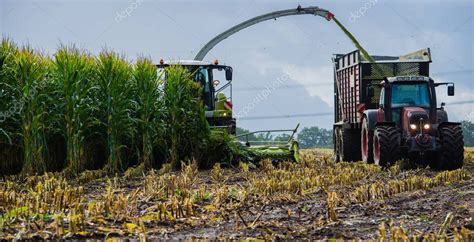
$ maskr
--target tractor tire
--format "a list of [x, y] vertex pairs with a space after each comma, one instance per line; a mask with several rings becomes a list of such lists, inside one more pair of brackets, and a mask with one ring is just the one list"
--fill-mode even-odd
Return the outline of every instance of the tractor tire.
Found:
[[450, 125], [439, 128], [438, 132], [441, 144], [441, 149], [438, 156], [433, 165], [433, 168], [439, 170], [453, 170], [461, 168], [463, 166], [464, 158], [464, 145], [462, 129], [461, 125]]
[[367, 163], [374, 163], [373, 154], [373, 131], [369, 131], [368, 123], [366, 118], [364, 118], [362, 123], [361, 136], [361, 155], [362, 161], [366, 162]]
[[400, 153], [399, 149], [400, 145], [400, 134], [395, 127], [387, 126], [380, 126], [375, 128], [374, 132], [373, 141], [373, 153], [374, 163], [380, 166], [385, 168], [390, 166], [394, 164], [399, 158]]
[[338, 128], [336, 137], [338, 138], [337, 143], [338, 144], [336, 148], [338, 150], [335, 152], [336, 156], [336, 162], [343, 161], [360, 161], [360, 148], [358, 145], [360, 139], [358, 135], [359, 132], [356, 132], [348, 130], [342, 130], [342, 128]]

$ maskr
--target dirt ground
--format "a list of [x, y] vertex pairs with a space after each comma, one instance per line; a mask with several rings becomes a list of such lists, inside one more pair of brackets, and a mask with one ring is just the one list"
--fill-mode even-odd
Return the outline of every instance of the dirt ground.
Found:
[[78, 179], [65, 180], [60, 173], [22, 179], [17, 177], [2, 178], [0, 184], [0, 239], [59, 239], [90, 239], [119, 238], [142, 239], [190, 239], [194, 238], [225, 239], [378, 239], [382, 237], [397, 239], [423, 237], [433, 240], [444, 238], [472, 241], [474, 226], [474, 149], [466, 149], [464, 169], [452, 171], [434, 171], [429, 168], [401, 169], [402, 164], [398, 164], [387, 170], [381, 170], [378, 166], [359, 163], [333, 163], [329, 150], [306, 150], [302, 152], [302, 162], [298, 164], [287, 162], [274, 166], [270, 161], [264, 161], [257, 169], [242, 163], [237, 167], [225, 167], [215, 166], [212, 170], [198, 171], [194, 165], [185, 166], [181, 172], [170, 172], [165, 168], [159, 171], [144, 172], [139, 169], [131, 170], [118, 177], [104, 178], [101, 171], [84, 172]]

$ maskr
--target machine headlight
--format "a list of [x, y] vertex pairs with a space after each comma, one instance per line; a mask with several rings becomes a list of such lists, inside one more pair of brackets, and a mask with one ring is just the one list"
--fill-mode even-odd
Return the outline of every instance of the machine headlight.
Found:
[[417, 125], [415, 124], [410, 124], [410, 128], [413, 130], [416, 130], [417, 129]]
[[431, 128], [430, 124], [424, 124], [423, 128], [426, 130], [430, 129]]

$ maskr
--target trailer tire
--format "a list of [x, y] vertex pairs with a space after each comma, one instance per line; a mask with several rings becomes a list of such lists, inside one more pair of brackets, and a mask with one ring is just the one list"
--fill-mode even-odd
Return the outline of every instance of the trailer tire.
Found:
[[351, 130], [344, 130], [341, 128], [337, 128], [336, 131], [335, 137], [337, 137], [335, 156], [336, 154], [336, 159], [335, 157], [336, 162], [343, 161], [360, 161], [360, 147], [358, 146], [360, 138], [359, 135], [360, 131], [355, 132]]
[[341, 157], [339, 153], [340, 153], [341, 148], [341, 144], [339, 136], [339, 131], [340, 127], [334, 127], [333, 130], [333, 136], [334, 154], [334, 161], [337, 163], [341, 161], [340, 158]]
[[435, 160], [433, 168], [439, 170], [453, 170], [461, 168], [463, 166], [464, 158], [464, 145], [462, 129], [461, 125], [450, 125], [439, 128], [439, 134], [441, 145], [441, 149], [439, 152], [438, 158]]
[[399, 158], [400, 134], [395, 127], [387, 126], [380, 126], [375, 128], [374, 132], [373, 141], [373, 153], [374, 163], [385, 168], [395, 163]]
[[373, 154], [373, 131], [369, 130], [367, 118], [364, 118], [362, 123], [361, 136], [361, 155], [362, 161], [366, 162], [367, 163], [374, 163]]

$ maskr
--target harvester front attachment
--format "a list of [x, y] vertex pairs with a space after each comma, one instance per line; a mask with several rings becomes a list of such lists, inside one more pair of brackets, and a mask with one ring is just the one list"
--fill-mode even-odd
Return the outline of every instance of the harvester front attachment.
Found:
[[[298, 124], [295, 129], [281, 130], [264, 130], [241, 134], [236, 136], [242, 151], [243, 156], [242, 159], [246, 159], [254, 162], [258, 162], [264, 159], [270, 159], [275, 162], [290, 160], [299, 162], [299, 143], [294, 138], [295, 135], [299, 126]], [[276, 133], [281, 133], [284, 132], [291, 132], [291, 135], [273, 137], [269, 134]], [[265, 133], [267, 138], [268, 139], [262, 139], [254, 134]]]

